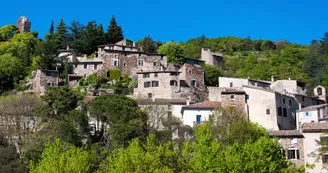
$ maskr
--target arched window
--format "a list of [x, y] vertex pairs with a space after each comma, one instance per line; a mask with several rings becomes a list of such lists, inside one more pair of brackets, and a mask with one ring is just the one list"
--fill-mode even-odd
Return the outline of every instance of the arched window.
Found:
[[320, 87], [317, 88], [317, 93], [318, 95], [322, 95], [322, 88]]

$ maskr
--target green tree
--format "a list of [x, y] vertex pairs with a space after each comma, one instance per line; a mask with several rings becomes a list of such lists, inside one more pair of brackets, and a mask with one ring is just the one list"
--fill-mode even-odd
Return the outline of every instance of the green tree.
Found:
[[16, 26], [12, 25], [5, 25], [7, 26], [0, 27], [0, 42], [4, 41], [8, 41], [11, 38], [16, 34], [19, 33], [18, 28]]
[[[63, 19], [60, 19], [59, 23], [56, 27], [56, 32], [54, 33], [55, 37], [56, 44], [58, 49], [65, 49], [68, 44], [68, 33], [66, 24], [65, 24]], [[52, 29], [49, 30], [52, 31]]]
[[36, 53], [37, 56], [39, 56], [36, 63], [38, 64], [38, 68], [43, 69], [52, 70], [56, 70], [54, 69], [58, 68], [58, 64], [60, 63], [59, 55], [59, 51], [58, 51], [56, 42], [53, 40], [49, 40], [45, 42], [39, 42], [37, 46]]
[[49, 30], [49, 33], [45, 34], [45, 37], [47, 41], [52, 40], [54, 40], [55, 37], [54, 32], [54, 21], [52, 20]]
[[208, 86], [218, 86], [218, 77], [222, 75], [221, 69], [217, 67], [218, 66], [204, 64], [202, 67], [203, 71], [204, 69], [205, 77], [205, 84]]
[[48, 115], [54, 115], [52, 116], [58, 115], [56, 116], [66, 115], [77, 107], [79, 102], [82, 98], [80, 94], [72, 90], [66, 86], [61, 86], [57, 87], [53, 87], [47, 88], [46, 93], [42, 96], [42, 100], [47, 104], [47, 107], [46, 107]]
[[106, 42], [111, 44], [115, 44], [115, 43], [124, 39], [123, 31], [122, 30], [121, 26], [118, 26], [116, 22], [115, 16], [113, 14], [112, 16], [112, 20], [111, 18], [110, 25], [108, 27], [106, 35]]
[[5, 91], [12, 89], [13, 89], [14, 85], [14, 83], [18, 83], [19, 80], [22, 79], [25, 74], [24, 70], [22, 70], [24, 67], [22, 63], [18, 58], [14, 57], [10, 54], [2, 54], [4, 55], [0, 55], [0, 94]]
[[[105, 137], [108, 138], [104, 141], [106, 145], [109, 145], [116, 148], [122, 145], [127, 146], [130, 140], [137, 137], [144, 138], [147, 133], [146, 128], [146, 120], [147, 116], [144, 111], [140, 110], [135, 100], [122, 95], [103, 95], [96, 98], [95, 100], [88, 104], [88, 108], [91, 116], [102, 122], [103, 124], [102, 130], [105, 131]], [[108, 129], [105, 127], [108, 126]]]
[[139, 43], [143, 51], [147, 53], [156, 53], [156, 42], [154, 41], [153, 40], [151, 36], [149, 35], [146, 37], [140, 42]]
[[118, 173], [133, 172], [156, 173], [173, 173], [177, 171], [177, 164], [178, 150], [174, 149], [172, 143], [160, 144], [157, 142], [155, 137], [156, 136], [152, 135], [147, 138], [147, 142], [143, 143], [138, 139], [132, 140], [127, 148], [121, 148], [116, 152], [108, 157], [108, 162], [102, 166], [103, 168], [101, 172], [113, 172]]
[[179, 43], [169, 42], [159, 47], [158, 52], [158, 53], [163, 54], [165, 54], [167, 57], [168, 62], [174, 64], [180, 64], [182, 63], [184, 59], [183, 54], [183, 43]]
[[19, 156], [16, 150], [15, 146], [9, 144], [5, 137], [1, 134], [0, 135], [0, 154], [1, 152], [0, 159], [0, 172], [3, 173], [22, 173], [26, 172], [25, 167], [22, 163], [19, 162]]
[[93, 161], [90, 155], [89, 151], [85, 150], [82, 148], [76, 148], [78, 147], [63, 144], [58, 138], [54, 143], [47, 144], [45, 149], [42, 154], [42, 158], [38, 164], [31, 162], [29, 166], [31, 173], [41, 173], [46, 172], [50, 173], [67, 172], [74, 172], [85, 173], [89, 172]]

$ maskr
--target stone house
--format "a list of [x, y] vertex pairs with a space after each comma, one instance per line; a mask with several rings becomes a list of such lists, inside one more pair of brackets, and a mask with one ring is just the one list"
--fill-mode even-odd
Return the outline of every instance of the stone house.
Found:
[[205, 61], [206, 64], [213, 65], [221, 68], [223, 63], [223, 55], [220, 53], [212, 52], [208, 49], [206, 48], [202, 48], [201, 53], [201, 60]]
[[279, 143], [281, 144], [283, 157], [284, 156], [288, 161], [295, 163], [296, 167], [298, 167], [305, 166], [304, 147], [304, 140], [305, 140], [303, 135], [300, 131], [296, 130], [278, 130], [276, 131], [268, 131], [269, 135], [278, 139]]
[[59, 72], [56, 70], [37, 70], [33, 79], [32, 84], [32, 88], [29, 88], [32, 90], [37, 94], [43, 95], [46, 90], [46, 88], [54, 86], [58, 86], [61, 81], [59, 78]]
[[21, 34], [25, 32], [30, 32], [31, 25], [31, 21], [28, 20], [27, 17], [23, 16], [21, 16], [18, 20], [16, 25], [19, 30], [19, 31]]
[[320, 104], [322, 105], [317, 105], [306, 107], [300, 110], [297, 110], [296, 114], [297, 116], [296, 121], [297, 129], [299, 129], [302, 124], [305, 123], [315, 122], [316, 123], [320, 122], [324, 122], [328, 121], [328, 104]]
[[[275, 130], [292, 130], [296, 129], [296, 110], [298, 110], [305, 105], [314, 105], [326, 102], [316, 97], [314, 97], [303, 95], [306, 91], [303, 83], [293, 80], [282, 80], [274, 81], [273, 76], [271, 81], [254, 80], [250, 79], [233, 78], [219, 77], [219, 87], [209, 87], [209, 101], [220, 101], [222, 105], [233, 104], [245, 105], [245, 111], [251, 121], [256, 122], [268, 129]], [[236, 93], [239, 90], [238, 95]], [[231, 94], [231, 91], [235, 92]], [[235, 97], [238, 98], [236, 101]], [[244, 91], [244, 94], [241, 92]]]
[[134, 89], [134, 96], [138, 98], [163, 98], [168, 99], [189, 98], [193, 101], [197, 100], [201, 100], [199, 94], [205, 90], [204, 73], [201, 68], [194, 65], [188, 64], [181, 65], [171, 65], [169, 66], [171, 70], [161, 70], [145, 71], [137, 72], [138, 80], [138, 87]]
[[202, 102], [188, 105], [182, 107], [181, 111], [183, 124], [192, 127], [195, 125], [200, 124], [209, 120], [210, 115], [212, 114], [215, 109], [221, 107], [221, 103], [220, 102], [212, 101], [206, 101]]

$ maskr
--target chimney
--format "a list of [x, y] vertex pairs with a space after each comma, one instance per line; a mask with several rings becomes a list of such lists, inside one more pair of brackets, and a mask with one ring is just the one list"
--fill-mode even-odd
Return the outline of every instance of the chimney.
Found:
[[188, 98], [186, 100], [186, 105], [190, 105], [190, 96], [188, 96]]
[[136, 43], [134, 41], [133, 43], [133, 47], [136, 47]]
[[274, 76], [272, 74], [271, 78], [271, 82], [274, 82]]
[[290, 80], [291, 80], [290, 76], [289, 79]]
[[250, 79], [249, 75], [247, 78], [248, 79]]

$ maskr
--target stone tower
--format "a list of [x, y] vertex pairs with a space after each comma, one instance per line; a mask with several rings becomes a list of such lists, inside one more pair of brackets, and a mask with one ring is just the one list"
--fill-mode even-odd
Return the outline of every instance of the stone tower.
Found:
[[22, 16], [18, 19], [17, 24], [18, 25], [16, 25], [20, 32], [20, 33], [29, 32], [30, 32], [31, 24], [31, 22], [24, 16]]

